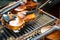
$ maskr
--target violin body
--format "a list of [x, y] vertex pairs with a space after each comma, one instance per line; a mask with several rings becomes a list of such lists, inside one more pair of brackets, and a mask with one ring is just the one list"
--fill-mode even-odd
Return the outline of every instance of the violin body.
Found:
[[[9, 25], [7, 22], [6, 24], [7, 28], [11, 30], [17, 30], [24, 27], [21, 25], [25, 25], [23, 24], [25, 23], [23, 19], [22, 19], [18, 16], [13, 20], [9, 21]], [[12, 18], [12, 15], [14, 14], [9, 14], [9, 17]]]
[[28, 11], [36, 8], [37, 4], [37, 3], [30, 1], [32, 2], [28, 2], [23, 5], [21, 5], [16, 8], [12, 10], [10, 10], [14, 13], [20, 12], [25, 10], [29, 10]]

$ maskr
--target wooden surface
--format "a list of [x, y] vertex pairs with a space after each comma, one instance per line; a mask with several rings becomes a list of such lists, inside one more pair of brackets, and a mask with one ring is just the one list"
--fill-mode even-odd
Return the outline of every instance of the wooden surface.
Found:
[[[46, 36], [45, 35], [45, 39], [43, 37], [43, 40], [56, 40], [60, 40], [60, 30], [57, 30], [53, 32]], [[42, 28], [41, 29], [42, 34], [43, 33], [48, 30], [52, 27], [54, 26], [46, 26]], [[55, 22], [56, 24], [56, 25], [60, 26], [60, 19], [59, 19]]]

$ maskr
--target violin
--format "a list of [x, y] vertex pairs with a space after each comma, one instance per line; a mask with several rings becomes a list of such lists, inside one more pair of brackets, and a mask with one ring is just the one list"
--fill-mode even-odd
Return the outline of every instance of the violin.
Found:
[[28, 11], [36, 8], [37, 4], [37, 3], [30, 0], [31, 1], [26, 1], [28, 2], [24, 4], [19, 6], [12, 10], [13, 13], [22, 12], [20, 11], [28, 10]]
[[[35, 18], [35, 14], [36, 13], [32, 12], [28, 15], [26, 15], [26, 11], [27, 12], [30, 10], [35, 8], [37, 4], [36, 2], [32, 2], [31, 0], [27, 2], [22, 5], [19, 6], [15, 8], [8, 12], [7, 11], [7, 15], [4, 15], [3, 13], [4, 18], [3, 16], [6, 26], [6, 28], [7, 28], [15, 32], [15, 31], [19, 30], [24, 27], [26, 22], [30, 22], [34, 20]], [[15, 15], [16, 15], [16, 17], [12, 17]], [[11, 3], [14, 4], [16, 2]], [[9, 7], [11, 4], [10, 2]], [[30, 7], [31, 7], [31, 8], [30, 9]], [[29, 9], [29, 10], [28, 11], [28, 9]], [[10, 12], [12, 13], [9, 13]]]
[[[12, 17], [13, 17], [14, 14], [7, 14], [8, 16], [4, 16], [5, 19], [6, 19], [6, 17], [8, 18], [10, 18], [8, 19], [8, 23], [7, 22], [5, 22], [6, 28], [10, 29], [10, 30], [14, 31], [14, 30], [19, 30], [19, 29], [23, 28], [24, 25], [25, 24], [25, 21], [18, 16], [16, 16], [14, 19], [11, 20]], [[10, 19], [10, 20], [9, 19]], [[6, 20], [5, 21], [6, 21]]]
[[[7, 14], [8, 16], [4, 16], [5, 20], [8, 22], [4, 22], [6, 26], [6, 28], [7, 28], [15, 32], [16, 30], [19, 30], [24, 27], [26, 22], [30, 22], [33, 21], [35, 19], [35, 14], [34, 13], [25, 16], [24, 14], [18, 13], [17, 14]], [[13, 18], [14, 15], [16, 15], [16, 17], [15, 18]], [[8, 19], [7, 18], [8, 18]], [[7, 20], [8, 20], [8, 21]]]

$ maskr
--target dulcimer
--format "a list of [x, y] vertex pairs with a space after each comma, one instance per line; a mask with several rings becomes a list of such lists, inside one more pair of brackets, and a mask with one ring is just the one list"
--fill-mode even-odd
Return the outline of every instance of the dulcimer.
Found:
[[[60, 40], [60, 20], [59, 18], [56, 22], [56, 25], [53, 26], [49, 25], [41, 28], [41, 32], [42, 34], [38, 37], [33, 40], [37, 40], [39, 38], [45, 37], [50, 40]], [[44, 38], [44, 40], [45, 40], [45, 39]]]

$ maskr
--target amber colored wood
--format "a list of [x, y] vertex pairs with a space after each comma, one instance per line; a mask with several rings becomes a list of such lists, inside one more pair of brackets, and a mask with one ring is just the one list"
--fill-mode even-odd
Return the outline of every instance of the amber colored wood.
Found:
[[58, 30], [54, 32], [47, 36], [48, 39], [55, 40], [59, 40], [60, 38], [60, 30]]
[[[60, 40], [60, 30], [57, 30], [47, 36], [48, 39], [55, 40]], [[60, 20], [59, 18], [56, 22], [56, 25], [60, 26]]]

